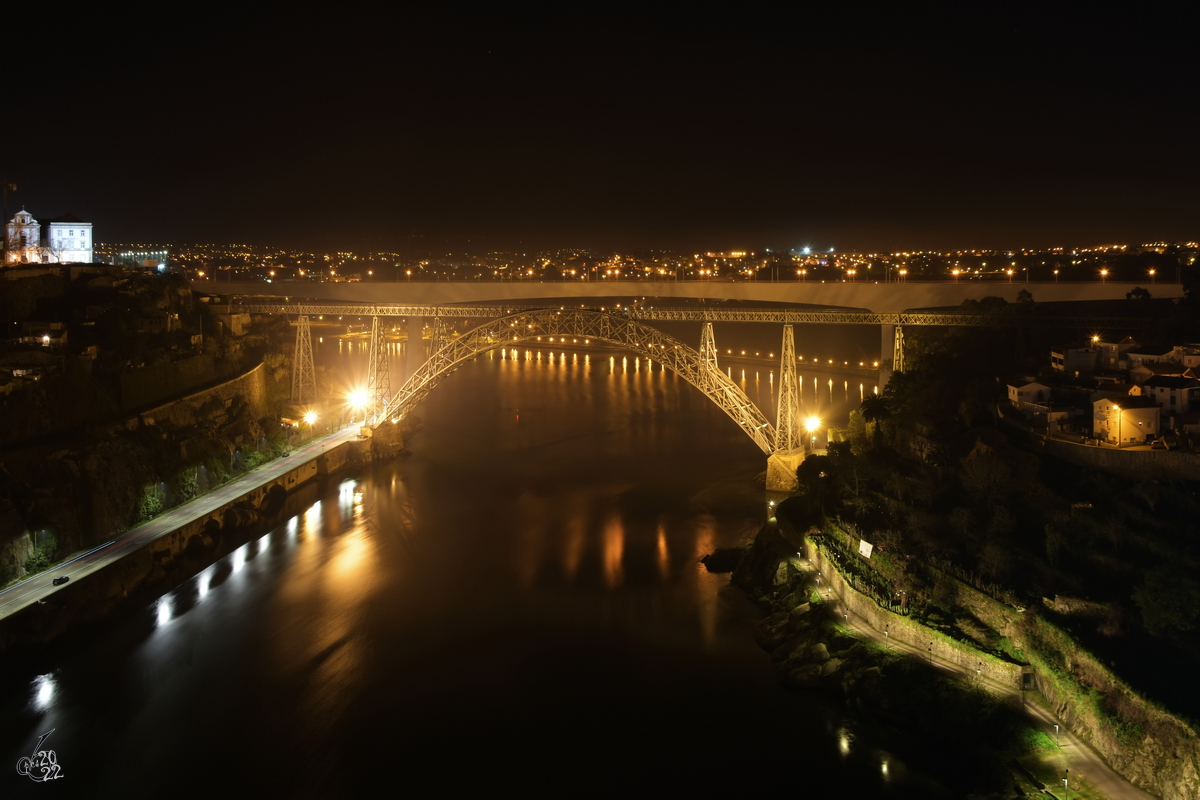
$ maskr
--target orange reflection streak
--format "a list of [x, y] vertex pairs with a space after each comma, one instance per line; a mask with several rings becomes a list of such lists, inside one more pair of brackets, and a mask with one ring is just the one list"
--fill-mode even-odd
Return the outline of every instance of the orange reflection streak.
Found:
[[564, 576], [569, 584], [574, 581], [581, 560], [585, 543], [585, 532], [582, 515], [577, 514], [571, 514], [568, 524], [563, 559]]
[[[299, 684], [299, 702], [304, 726], [322, 727], [350, 702], [358, 684], [367, 650], [361, 634], [361, 621], [375, 602], [378, 572], [370, 567], [377, 561], [376, 544], [370, 525], [356, 525], [343, 533], [340, 525], [327, 518], [324, 525], [329, 534], [318, 544], [300, 550], [278, 601], [296, 608], [292, 616], [308, 620], [302, 634], [268, 637], [275, 644], [278, 674]], [[307, 525], [312, 522], [309, 512], [303, 516]]]
[[661, 521], [658, 526], [657, 534], [658, 556], [658, 563], [661, 577], [665, 580], [669, 577], [669, 555], [666, 536], [665, 526]]
[[[705, 515], [696, 518], [695, 543], [693, 560], [697, 562], [704, 556], [714, 551], [716, 547], [716, 534], [714, 529], [715, 521], [711, 516]], [[698, 610], [698, 620], [705, 646], [710, 649], [715, 645], [718, 614], [718, 602], [715, 595], [699, 606]]]
[[609, 588], [617, 588], [623, 580], [623, 565], [624, 531], [621, 519], [614, 513], [606, 522], [603, 534], [603, 545], [605, 582]]

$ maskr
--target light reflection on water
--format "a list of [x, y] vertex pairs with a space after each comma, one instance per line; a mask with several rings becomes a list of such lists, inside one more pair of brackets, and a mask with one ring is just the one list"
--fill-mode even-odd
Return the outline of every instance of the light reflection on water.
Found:
[[[763, 455], [725, 415], [673, 373], [628, 356], [555, 353], [504, 349], [452, 374], [417, 412], [425, 427], [406, 444], [415, 455], [340, 483], [271, 532], [241, 546], [144, 610], [101, 656], [87, 649], [67, 660], [59, 677], [26, 677], [23, 700], [63, 737], [63, 750], [101, 786], [124, 786], [117, 753], [134, 751], [151, 771], [145, 791], [165, 795], [193, 752], [222, 762], [240, 783], [270, 793], [332, 795], [343, 791], [346, 763], [390, 764], [399, 752], [409, 773], [451, 775], [469, 751], [499, 786], [512, 783], [503, 767], [538, 762], [521, 776], [596, 773], [632, 780], [646, 769], [679, 781], [705, 773], [714, 757], [742, 765], [781, 763], [801, 752], [838, 752], [833, 731], [852, 728], [842, 713], [818, 698], [779, 691], [766, 655], [754, 646], [749, 627], [757, 616], [723, 575], [710, 575], [696, 562], [714, 549], [746, 541], [760, 525]], [[868, 745], [845, 754], [829, 783], [866, 796], [884, 796], [883, 763], [894, 786], [900, 760]], [[247, 731], [270, 731], [256, 744], [275, 768], [262, 775], [243, 756]], [[771, 419], [774, 381], [758, 379], [745, 389]], [[829, 421], [843, 408], [830, 398], [810, 402]], [[70, 720], [113, 719], [104, 737]], [[732, 732], [713, 711], [735, 711], [743, 724]]]

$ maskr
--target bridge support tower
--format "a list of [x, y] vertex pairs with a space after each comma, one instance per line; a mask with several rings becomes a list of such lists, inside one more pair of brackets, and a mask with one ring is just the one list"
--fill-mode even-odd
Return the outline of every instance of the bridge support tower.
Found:
[[308, 316], [302, 315], [297, 318], [296, 340], [292, 365], [292, 378], [291, 403], [299, 405], [316, 403], [316, 386], [310, 326]]
[[711, 322], [704, 322], [702, 330], [700, 349], [700, 361], [704, 368], [719, 371], [713, 328]]
[[379, 316], [373, 316], [369, 353], [367, 385], [371, 405], [369, 411], [372, 424], [377, 424], [379, 420], [386, 418], [387, 405], [392, 397], [389, 370], [389, 363], [385, 333]]
[[782, 347], [777, 415], [775, 452], [768, 456], [766, 479], [769, 506], [773, 508], [772, 501], [776, 504], [798, 488], [796, 469], [804, 459], [805, 453], [800, 434], [800, 411], [798, 377], [796, 367], [793, 326], [789, 324], [784, 326]]
[[881, 327], [880, 362], [878, 383], [880, 394], [884, 390], [893, 372], [905, 370], [903, 326], [884, 323]]

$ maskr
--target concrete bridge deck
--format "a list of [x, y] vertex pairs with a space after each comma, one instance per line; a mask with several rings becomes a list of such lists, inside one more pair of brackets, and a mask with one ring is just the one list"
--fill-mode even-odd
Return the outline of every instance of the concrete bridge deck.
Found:
[[1021, 290], [1028, 290], [1037, 302], [1125, 299], [1127, 293], [1137, 285], [1149, 290], [1154, 298], [1176, 298], [1184, 296], [1182, 284], [1161, 282], [1153, 285], [1110, 281], [1019, 283], [977, 281], [945, 282], [875, 282], [656, 281], [468, 282], [286, 282], [194, 280], [191, 287], [200, 293], [300, 299], [334, 302], [412, 305], [417, 306], [461, 304], [514, 303], [521, 301], [556, 301], [569, 298], [643, 297], [745, 301], [870, 310], [876, 312], [897, 312], [909, 309], [955, 307], [965, 300], [997, 296], [1014, 303]]

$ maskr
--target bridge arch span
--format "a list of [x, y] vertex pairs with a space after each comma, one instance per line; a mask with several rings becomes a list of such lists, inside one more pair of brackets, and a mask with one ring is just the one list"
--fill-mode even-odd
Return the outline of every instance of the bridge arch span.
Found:
[[467, 361], [485, 352], [542, 337], [567, 336], [611, 344], [657, 361], [675, 372], [702, 392], [736, 422], [766, 455], [775, 451], [775, 428], [748, 398], [742, 389], [721, 371], [705, 366], [699, 353], [671, 336], [637, 321], [607, 312], [581, 309], [547, 309], [513, 314], [492, 320], [443, 345], [411, 376], [387, 404], [383, 418], [395, 422], [405, 417], [446, 377]]

